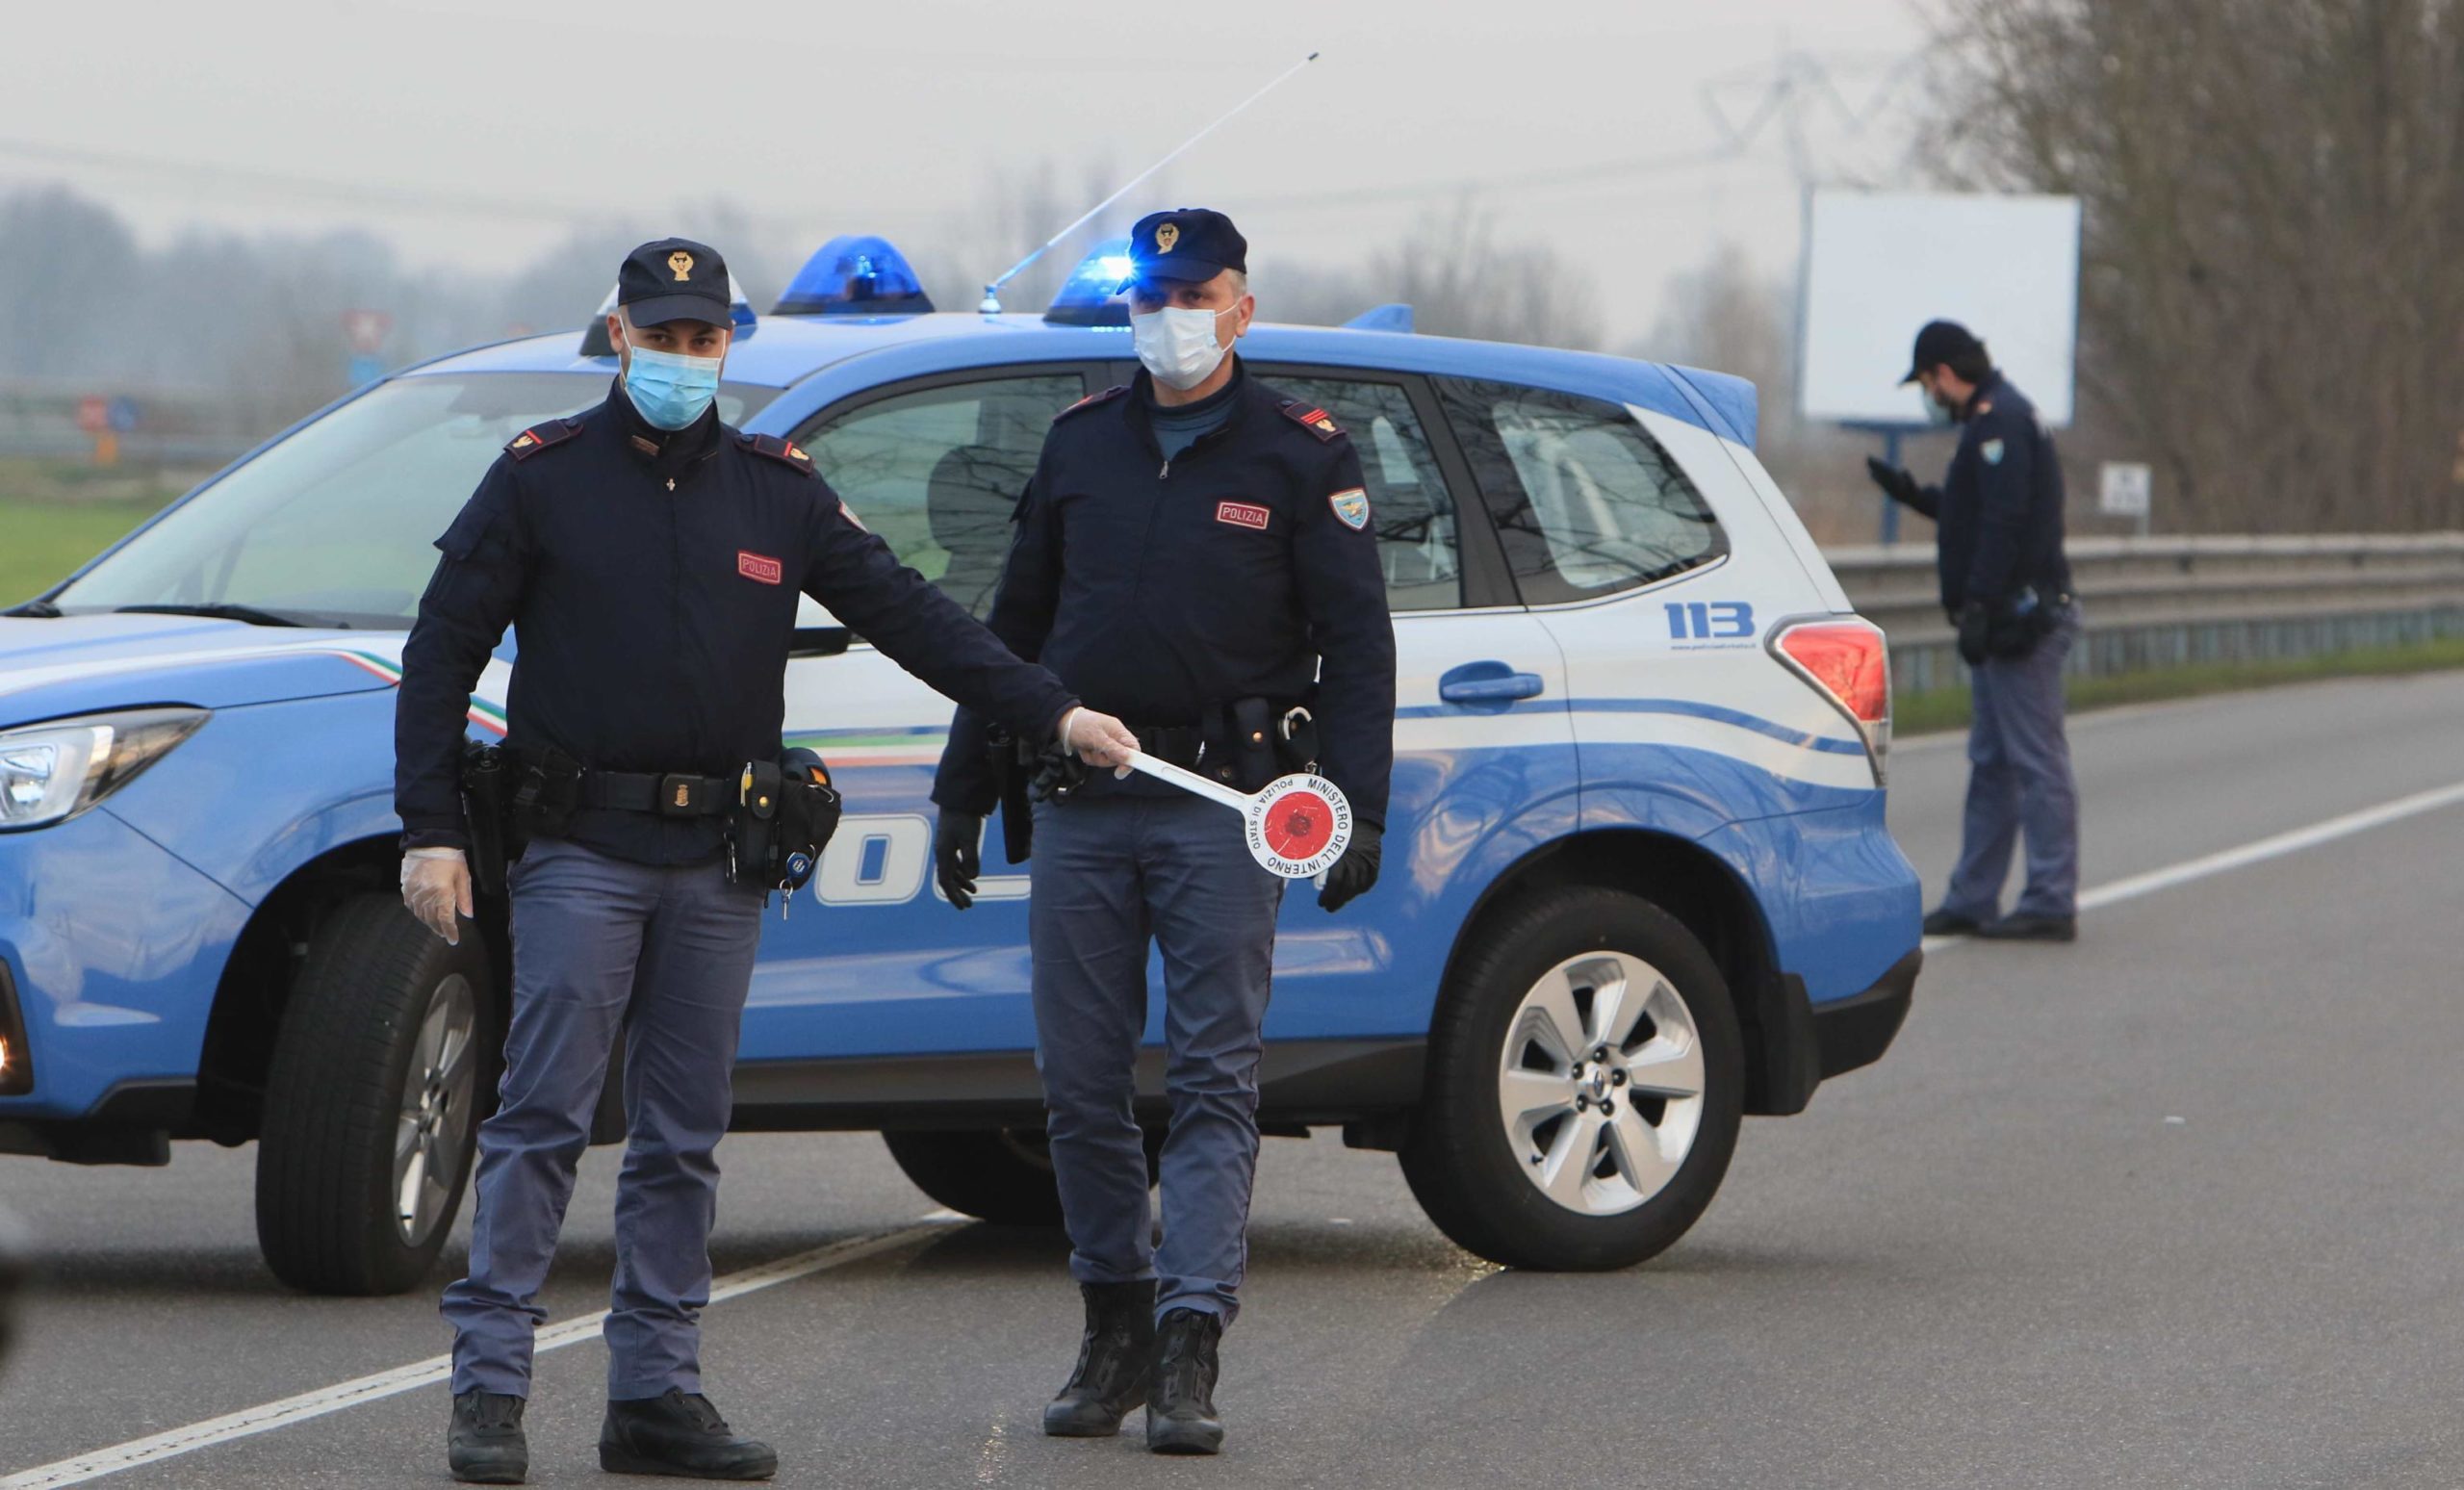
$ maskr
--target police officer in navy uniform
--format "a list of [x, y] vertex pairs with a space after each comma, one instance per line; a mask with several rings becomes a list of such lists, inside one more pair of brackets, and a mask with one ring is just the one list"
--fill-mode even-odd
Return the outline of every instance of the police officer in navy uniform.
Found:
[[[1060, 414], [1014, 516], [1015, 530], [988, 624], [1019, 655], [1039, 658], [1091, 706], [1119, 715], [1153, 753], [1251, 791], [1310, 758], [1348, 797], [1357, 824], [1348, 850], [1327, 872], [1318, 902], [1332, 912], [1375, 883], [1392, 758], [1395, 650], [1360, 460], [1335, 420], [1255, 380], [1231, 348], [1252, 321], [1244, 239], [1221, 213], [1187, 208], [1145, 217], [1132, 232], [1131, 324], [1142, 373]], [[1248, 856], [1241, 815], [1145, 776], [1104, 772], [1034, 807], [1030, 901], [1033, 996], [1053, 1160], [1087, 1316], [1079, 1362], [1043, 1422], [1050, 1435], [1109, 1436], [1142, 1400], [1150, 1449], [1215, 1453], [1224, 1433], [1212, 1400], [1219, 1335], [1237, 1311], [1257, 1142], [1257, 1075], [1282, 882]], [[964, 910], [973, 891], [986, 815], [1000, 795], [980, 710], [961, 708], [936, 782], [937, 874], [953, 905]], [[1164, 960], [1169, 1126], [1160, 1161], [1164, 1235], [1151, 1244], [1148, 1169], [1133, 1102], [1133, 1066], [1145, 1021], [1149, 941]]]
[[[1928, 935], [1972, 935], [1992, 940], [2074, 940], [2079, 837], [2077, 797], [2064, 725], [2063, 669], [2080, 628], [2064, 544], [2065, 485], [2055, 449], [2032, 403], [1994, 368], [1983, 343], [1959, 323], [1938, 320], [1920, 330], [1906, 382], [1920, 383], [1930, 410], [1962, 425], [1959, 445], [1941, 487], [1921, 487], [1909, 472], [1868, 457], [1869, 473], [1886, 494], [1938, 523], [1938, 558], [1941, 602], [1958, 629], [1959, 651], [1971, 669], [1973, 704], [1962, 855], [1941, 905], [1924, 919]], [[1997, 912], [2015, 847], [2025, 830], [2026, 884], [2011, 914]]]
[[616, 1207], [617, 1266], [605, 1333], [611, 1355], [601, 1463], [612, 1471], [733, 1479], [766, 1478], [777, 1465], [769, 1448], [732, 1432], [701, 1391], [697, 1315], [708, 1297], [717, 1145], [731, 1118], [731, 1075], [766, 893], [730, 881], [725, 817], [746, 765], [780, 756], [784, 675], [800, 590], [934, 687], [1029, 738], [1068, 740], [1093, 763], [1116, 763], [1136, 742], [1038, 666], [1020, 660], [855, 520], [795, 445], [726, 426], [713, 400], [732, 334], [729, 271], [717, 251], [672, 238], [640, 246], [624, 261], [609, 331], [621, 371], [603, 404], [515, 437], [437, 545], [443, 552], [405, 647], [397, 718], [397, 808], [405, 827], [404, 901], [449, 941], [474, 909], [459, 777], [470, 691], [509, 623], [519, 629], [506, 747], [520, 761], [555, 768], [572, 810], [532, 841], [508, 875], [515, 985], [499, 1109], [480, 1129], [470, 1275], [448, 1288], [442, 1312], [455, 1330], [449, 1463], [464, 1481], [520, 1483], [528, 1462], [521, 1425], [542, 1287], [615, 1039], [629, 1030], [623, 1088], [630, 1130]]

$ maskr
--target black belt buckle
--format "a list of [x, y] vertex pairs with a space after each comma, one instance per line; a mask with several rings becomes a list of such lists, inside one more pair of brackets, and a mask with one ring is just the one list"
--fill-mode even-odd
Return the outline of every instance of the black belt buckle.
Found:
[[705, 778], [688, 774], [669, 774], [660, 777], [655, 807], [658, 812], [665, 816], [699, 816], [704, 812]]

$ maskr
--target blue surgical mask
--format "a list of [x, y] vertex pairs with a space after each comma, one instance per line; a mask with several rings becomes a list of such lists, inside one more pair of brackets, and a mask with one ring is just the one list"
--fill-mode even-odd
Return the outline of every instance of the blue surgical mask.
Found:
[[710, 405], [717, 391], [723, 358], [690, 356], [632, 347], [625, 372], [625, 388], [637, 412], [654, 426], [673, 432], [693, 424]]

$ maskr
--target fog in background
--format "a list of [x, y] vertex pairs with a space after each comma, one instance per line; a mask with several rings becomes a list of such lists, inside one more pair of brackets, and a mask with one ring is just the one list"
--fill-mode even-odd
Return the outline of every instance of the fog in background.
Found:
[[[1113, 6], [928, 0], [863, 9], [741, 0], [685, 8], [626, 0], [47, 7], [12, 13], [12, 53], [34, 59], [0, 94], [0, 453], [84, 450], [70, 415], [81, 396], [127, 394], [194, 460], [235, 450], [346, 390], [345, 312], [372, 308], [393, 318], [375, 356], [391, 366], [518, 332], [579, 326], [603, 296], [627, 246], [673, 231], [719, 244], [761, 311], [813, 246], [841, 232], [881, 232], [904, 247], [942, 309], [971, 309], [986, 280], [1314, 48], [1321, 57], [1008, 285], [1008, 308], [1034, 311], [1091, 244], [1158, 205], [1213, 204], [1242, 223], [1266, 319], [1335, 322], [1386, 300], [1413, 303], [1421, 331], [1615, 351], [1737, 372], [1761, 388], [1763, 460], [1826, 542], [1871, 538], [1877, 503], [1861, 466], [1874, 440], [1793, 418], [1796, 293], [1803, 192], [1813, 185], [2048, 190], [2085, 199], [2079, 425], [2063, 437], [2077, 532], [2119, 528], [2092, 512], [2097, 459], [2154, 463], [2162, 528], [2271, 531], [2460, 525], [2464, 474], [2464, 60], [2457, 0], [2011, 0], [1982, 9], [1923, 0], [1538, 0], [1522, 8], [1358, 0], [1148, 17]], [[1932, 478], [1950, 449], [1941, 437], [1910, 442], [1910, 463]]]

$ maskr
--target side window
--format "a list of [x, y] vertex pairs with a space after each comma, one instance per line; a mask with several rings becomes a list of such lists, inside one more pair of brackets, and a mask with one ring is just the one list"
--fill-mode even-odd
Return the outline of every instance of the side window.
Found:
[[1362, 466], [1392, 611], [1453, 608], [1461, 604], [1460, 540], [1455, 507], [1430, 452], [1427, 436], [1402, 385], [1311, 373], [1296, 373], [1261, 372], [1268, 385], [1323, 408], [1348, 431]]
[[1439, 395], [1501, 536], [1505, 554], [1526, 604], [1552, 604], [1594, 598], [1667, 578], [1713, 560], [1728, 551], [1714, 515], [1679, 464], [1619, 404], [1521, 386], [1464, 379], [1438, 379]]
[[1010, 515], [1034, 471], [1052, 417], [1086, 392], [1080, 375], [1072, 372], [973, 381], [897, 395], [827, 416], [795, 436], [820, 472], [864, 525], [886, 541], [897, 554], [981, 619], [988, 613], [1008, 548]]

